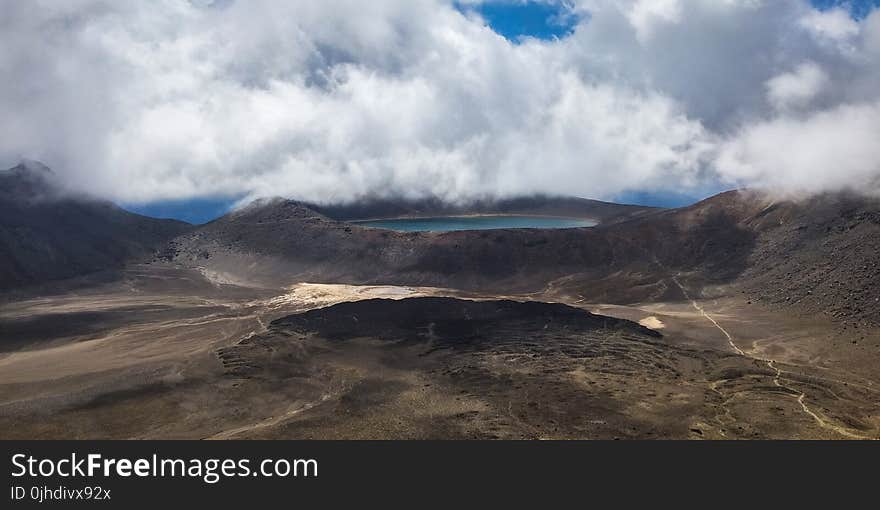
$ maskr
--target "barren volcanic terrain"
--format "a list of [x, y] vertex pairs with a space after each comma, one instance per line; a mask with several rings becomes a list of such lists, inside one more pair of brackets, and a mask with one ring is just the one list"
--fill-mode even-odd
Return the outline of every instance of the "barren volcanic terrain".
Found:
[[[95, 201], [43, 192], [50, 185], [21, 168], [2, 177], [41, 196], [22, 205], [19, 194], [0, 195], [4, 212], [0, 253], [6, 261], [0, 305], [0, 438], [563, 438], [567, 439], [658, 438], [727, 439], [776, 438], [880, 439], [880, 202], [843, 193], [783, 201], [746, 191], [726, 193], [686, 208], [665, 210], [547, 197], [478, 204], [470, 210], [433, 203], [374, 201], [355, 206], [319, 207], [281, 199], [259, 202], [200, 227], [139, 217]], [[596, 220], [594, 228], [403, 233], [360, 227], [345, 219], [468, 213], [554, 214]]]

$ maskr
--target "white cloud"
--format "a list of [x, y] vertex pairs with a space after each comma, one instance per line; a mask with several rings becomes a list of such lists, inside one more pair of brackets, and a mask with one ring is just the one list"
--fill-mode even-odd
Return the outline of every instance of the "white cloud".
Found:
[[801, 26], [812, 32], [816, 35], [837, 42], [842, 42], [857, 36], [860, 30], [859, 23], [852, 19], [847, 10], [843, 8], [837, 8], [826, 11], [813, 10], [802, 16], [799, 22]]
[[880, 101], [873, 103], [841, 106], [802, 117], [784, 116], [749, 126], [722, 146], [718, 160], [718, 168], [730, 181], [795, 192], [817, 192], [830, 189], [872, 190], [876, 192], [880, 186], [880, 146], [877, 142], [877, 135], [880, 131]]
[[645, 42], [649, 40], [652, 34], [654, 25], [661, 23], [676, 23], [681, 20], [682, 12], [682, 5], [680, 0], [637, 0], [627, 13], [627, 17], [636, 31], [637, 37], [640, 41]]
[[[0, 109], [0, 163], [10, 167], [22, 156], [49, 163], [70, 184], [116, 200], [137, 201], [222, 194], [283, 195], [312, 200], [350, 199], [365, 194], [438, 195], [452, 200], [478, 195], [554, 192], [607, 198], [627, 189], [679, 189], [716, 182], [797, 187], [810, 190], [876, 186], [878, 156], [871, 136], [880, 97], [880, 13], [860, 22], [813, 10], [804, 0], [672, 0], [663, 2], [583, 0], [569, 6], [586, 15], [574, 35], [558, 42], [527, 40], [515, 45], [443, 0], [376, 0], [367, 8], [358, 0], [234, 0], [204, 1], [2, 0], [0, 27]], [[825, 128], [836, 132], [819, 140]]]
[[813, 62], [807, 62], [798, 66], [791, 72], [782, 73], [767, 82], [768, 99], [775, 108], [782, 111], [792, 108], [806, 107], [829, 83], [829, 78], [822, 68]]

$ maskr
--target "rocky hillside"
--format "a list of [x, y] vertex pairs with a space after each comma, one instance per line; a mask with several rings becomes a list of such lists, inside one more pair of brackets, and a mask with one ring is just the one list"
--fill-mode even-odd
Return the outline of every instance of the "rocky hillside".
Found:
[[588, 279], [623, 273], [640, 273], [650, 278], [673, 271], [697, 271], [710, 281], [730, 281], [745, 269], [748, 255], [754, 246], [755, 233], [739, 222], [740, 213], [726, 206], [727, 195], [680, 210], [646, 210], [628, 220], [620, 220], [594, 228], [547, 230], [522, 229], [433, 233], [404, 233], [362, 227], [329, 218], [298, 202], [277, 199], [256, 203], [176, 239], [166, 257], [236, 277], [244, 281], [283, 284], [305, 280], [331, 282], [420, 284], [474, 289], [519, 290], [543, 288], [551, 280], [576, 274]]
[[757, 234], [756, 246], [750, 255], [748, 268], [742, 278], [743, 286], [752, 298], [764, 303], [797, 309], [807, 313], [822, 313], [853, 325], [880, 325], [880, 199], [869, 199], [851, 194], [828, 194], [797, 201], [782, 201], [769, 204], [760, 213], [748, 219], [747, 223]]
[[54, 174], [47, 168], [34, 162], [0, 172], [0, 290], [14, 288], [82, 275], [103, 270], [119, 268], [129, 261], [149, 256], [156, 248], [190, 228], [188, 224], [176, 221], [152, 219], [127, 212], [111, 203], [67, 194], [56, 186]]
[[330, 219], [297, 202], [282, 200], [261, 202], [231, 214], [174, 240], [166, 254], [167, 259], [203, 268], [228, 280], [275, 286], [300, 281], [366, 283], [413, 284], [467, 288], [530, 288], [541, 285], [550, 278], [609, 262], [611, 255], [603, 237], [591, 229], [551, 230], [504, 230], [437, 233], [404, 233], [362, 227]]
[[621, 238], [649, 254], [658, 262], [658, 269], [666, 269], [672, 274], [684, 273], [692, 285], [733, 283], [744, 291], [750, 299], [805, 314], [826, 314], [840, 321], [855, 325], [880, 324], [880, 200], [848, 193], [832, 193], [796, 199], [778, 199], [752, 192], [739, 191], [725, 193], [686, 208], [663, 212], [606, 229], [609, 235]]

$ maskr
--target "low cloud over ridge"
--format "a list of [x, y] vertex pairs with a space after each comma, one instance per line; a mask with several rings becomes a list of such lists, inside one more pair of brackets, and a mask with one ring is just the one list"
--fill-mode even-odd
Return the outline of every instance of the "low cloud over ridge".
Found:
[[320, 201], [348, 200], [364, 195], [436, 196], [447, 199], [543, 192], [605, 198], [630, 190], [683, 190], [719, 186], [762, 186], [794, 192], [852, 189], [878, 193], [880, 181], [880, 11], [856, 21], [842, 10], [817, 11], [805, 0], [580, 0], [564, 3], [582, 19], [571, 36], [555, 41], [523, 40], [513, 43], [493, 32], [473, 11], [442, 0], [323, 0], [164, 0], [153, 2], [90, 0], [1, 0], [0, 49], [0, 163], [9, 168], [22, 158], [40, 159], [54, 168], [65, 184], [119, 201], [134, 202], [219, 195], [283, 196]]

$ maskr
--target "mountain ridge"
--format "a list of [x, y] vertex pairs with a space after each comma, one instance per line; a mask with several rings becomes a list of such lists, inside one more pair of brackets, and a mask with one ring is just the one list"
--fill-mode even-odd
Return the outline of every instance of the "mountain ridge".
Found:
[[[697, 290], [718, 285], [735, 285], [756, 300], [785, 305], [787, 296], [801, 295], [798, 308], [815, 311], [823, 310], [855, 320], [877, 320], [870, 287], [876, 283], [880, 289], [876, 239], [880, 239], [880, 201], [845, 193], [819, 195], [807, 200], [776, 200], [762, 192], [742, 190], [726, 192], [684, 208], [651, 210], [590, 228], [553, 230], [512, 230], [406, 233], [366, 228], [333, 219], [300, 202], [283, 200], [264, 203], [245, 212], [234, 213], [174, 240], [171, 260], [228, 274], [259, 265], [266, 271], [240, 275], [240, 280], [267, 284], [298, 280], [331, 283], [421, 285], [454, 287], [472, 290], [490, 287], [508, 291], [534, 291], [552, 284], [560, 291], [613, 302], [633, 302], [673, 296], [682, 299], [670, 278], [680, 276]], [[849, 245], [840, 274], [856, 275], [848, 280], [853, 295], [838, 290], [841, 285], [819, 280], [827, 260], [816, 254], [841, 252]], [[813, 283], [811, 289], [802, 289], [808, 272]], [[837, 307], [833, 296], [839, 296], [850, 304]]]

